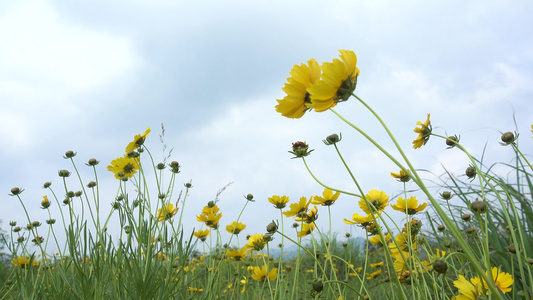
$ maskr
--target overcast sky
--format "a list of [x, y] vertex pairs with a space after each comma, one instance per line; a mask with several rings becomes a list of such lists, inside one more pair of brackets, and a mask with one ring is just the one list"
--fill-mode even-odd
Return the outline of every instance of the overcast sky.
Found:
[[[162, 122], [166, 128], [165, 143], [173, 150], [171, 159], [180, 162], [183, 171], [178, 175], [178, 187], [191, 180], [194, 185], [185, 208], [185, 231], [203, 227], [195, 217], [218, 190], [230, 182], [234, 182], [220, 197], [222, 228], [236, 219], [245, 202], [243, 195], [252, 193], [257, 201], [248, 205], [241, 221], [249, 227], [241, 235], [261, 233], [271, 220], [279, 219], [279, 214], [266, 199], [273, 195], [287, 195], [293, 200], [322, 193], [323, 188], [313, 180], [300, 160], [291, 160], [291, 142], [307, 141], [315, 151], [307, 160], [316, 175], [327, 184], [345, 190], [356, 190], [331, 147], [321, 142], [329, 134], [342, 132], [343, 140], [339, 146], [365, 191], [379, 189], [396, 196], [403, 188], [388, 174], [399, 171], [365, 140], [330, 112], [312, 112], [297, 120], [288, 119], [275, 112], [276, 99], [284, 98], [282, 88], [293, 66], [314, 58], [320, 63], [338, 57], [338, 49], [351, 49], [357, 54], [360, 73], [356, 94], [369, 103], [385, 120], [417, 168], [430, 170], [436, 175], [442, 174], [444, 165], [459, 176], [469, 163], [459, 150], [445, 150], [444, 141], [433, 138], [418, 151], [411, 148], [416, 121], [424, 121], [428, 112], [436, 134], [461, 134], [461, 140], [474, 155], [480, 156], [486, 143], [487, 160], [509, 162], [512, 158], [511, 149], [498, 146], [500, 132], [516, 130], [521, 133], [521, 148], [528, 154], [533, 148], [531, 138], [533, 83], [533, 3], [526, 1], [214, 1], [18, 1], [0, 2], [0, 189], [3, 193], [0, 214], [3, 229], [8, 229], [9, 220], [25, 224], [25, 216], [17, 200], [7, 195], [13, 186], [24, 188], [22, 196], [33, 220], [44, 221], [48, 216], [39, 208], [43, 195], [52, 196], [41, 184], [51, 180], [57, 194], [63, 195], [57, 170], [73, 168], [62, 157], [67, 150], [77, 151], [76, 161], [86, 181], [92, 180], [90, 169], [84, 165], [90, 157], [100, 160], [99, 171], [103, 208], [113, 201], [118, 183], [105, 168], [112, 159], [123, 155], [124, 147], [138, 134], [151, 126], [152, 132], [146, 142], [157, 162], [163, 159], [159, 137]], [[374, 118], [355, 100], [337, 105], [336, 109], [391, 150], [391, 144]], [[341, 220], [361, 212], [355, 198], [343, 195], [332, 208], [334, 230], [343, 235], [347, 230], [362, 236], [361, 230], [344, 224]], [[318, 226], [327, 229], [327, 209], [319, 208]], [[70, 180], [73, 191], [80, 188], [73, 176]]]

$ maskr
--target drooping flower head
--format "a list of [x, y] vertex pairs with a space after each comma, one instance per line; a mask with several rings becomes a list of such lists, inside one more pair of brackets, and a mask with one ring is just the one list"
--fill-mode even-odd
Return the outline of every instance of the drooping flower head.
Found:
[[107, 170], [113, 172], [116, 179], [121, 179], [121, 175], [123, 177], [132, 178], [139, 168], [136, 158], [128, 157], [128, 155], [124, 155], [124, 157], [120, 157], [115, 159], [111, 161], [110, 165], [107, 166]]
[[[368, 214], [372, 213], [373, 211], [377, 211], [379, 212], [383, 210], [388, 204], [389, 196], [385, 194], [385, 192], [373, 189], [366, 195], [365, 196], [366, 200], [362, 197], [359, 202], [359, 206], [362, 210]], [[369, 207], [370, 203], [374, 208]]]
[[268, 201], [273, 204], [274, 204], [274, 207], [281, 209], [285, 208], [286, 204], [290, 201], [289, 197], [285, 196], [281, 196], [273, 195], [273, 196], [268, 198]]
[[229, 233], [237, 235], [246, 228], [246, 225], [242, 223], [234, 221], [231, 224], [226, 226], [226, 229]]
[[334, 204], [337, 199], [339, 198], [340, 194], [340, 192], [333, 193], [333, 191], [327, 188], [325, 188], [323, 192], [322, 197], [318, 196], [313, 197], [311, 203], [317, 205], [329, 206]]
[[310, 109], [308, 106], [310, 103], [309, 93], [307, 91], [308, 87], [319, 80], [321, 71], [319, 66], [315, 59], [310, 59], [307, 65], [303, 64], [299, 65], [294, 65], [290, 73], [292, 75], [287, 80], [287, 82], [282, 90], [287, 94], [283, 99], [277, 100], [276, 111], [289, 118], [299, 118], [303, 116], [306, 111]]
[[310, 234], [312, 230], [313, 230], [317, 227], [316, 226], [314, 223], [303, 223], [301, 229], [297, 234], [298, 237], [304, 237]]
[[354, 52], [349, 50], [339, 50], [341, 59], [335, 59], [331, 62], [326, 62], [321, 65], [322, 74], [321, 79], [316, 83], [311, 85], [307, 90], [311, 96], [311, 102], [308, 106], [312, 108], [317, 112], [321, 112], [335, 106], [338, 102], [345, 101], [350, 97], [355, 89], [359, 72], [359, 70], [356, 66], [357, 62], [357, 58]]
[[422, 211], [427, 207], [428, 203], [425, 203], [418, 205], [418, 201], [415, 196], [408, 198], [405, 199], [401, 197], [399, 197], [396, 203], [397, 204], [391, 204], [391, 207], [395, 210], [403, 212], [412, 215]]
[[430, 121], [430, 114], [427, 114], [427, 120], [423, 123], [419, 121], [418, 121], [416, 125], [421, 127], [415, 127], [414, 132], [419, 134], [419, 136], [412, 142], [414, 150], [415, 149], [417, 149], [426, 144], [429, 139], [430, 135], [431, 135], [432, 129]]
[[168, 204], [164, 206], [160, 209], [158, 210], [157, 217], [158, 222], [162, 222], [168, 220], [169, 220], [177, 213], [178, 209], [177, 205], [175, 208], [174, 205], [172, 203], [168, 203]]
[[210, 230], [208, 229], [204, 229], [206, 230], [198, 229], [200, 230], [193, 232], [194, 236], [201, 240], [202, 242], [206, 240], [206, 239], [210, 234]]
[[128, 153], [135, 150], [144, 144], [144, 141], [151, 131], [150, 127], [148, 127], [148, 129], [141, 135], [139, 134], [135, 135], [134, 140], [127, 145], [125, 149], [125, 152]]
[[407, 174], [404, 170], [400, 170], [399, 173], [394, 173], [392, 172], [390, 173], [392, 177], [397, 179], [401, 182], [408, 182], [410, 179], [410, 170], [406, 170], [408, 171]]
[[252, 278], [257, 281], [263, 281], [268, 278], [269, 281], [276, 279], [277, 275], [277, 268], [274, 268], [269, 271], [267, 265], [263, 265], [262, 267], [253, 267], [252, 274]]

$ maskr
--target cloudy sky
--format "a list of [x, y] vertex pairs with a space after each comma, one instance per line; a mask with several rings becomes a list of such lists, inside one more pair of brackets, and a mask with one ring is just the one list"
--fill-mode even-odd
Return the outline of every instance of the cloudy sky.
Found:
[[[443, 141], [433, 138], [420, 150], [411, 149], [416, 121], [423, 121], [429, 112], [435, 132], [444, 135], [459, 134], [463, 144], [475, 155], [480, 156], [484, 148], [487, 161], [512, 161], [511, 149], [498, 146], [500, 132], [517, 130], [521, 135], [521, 148], [528, 154], [533, 149], [530, 131], [533, 93], [533, 23], [530, 16], [533, 6], [530, 1], [307, 1], [59, 1], [19, 0], [0, 3], [0, 189], [3, 193], [0, 214], [4, 231], [12, 220], [24, 225], [27, 219], [16, 198], [8, 196], [10, 189], [17, 186], [25, 189], [22, 198], [33, 220], [44, 221], [48, 216], [39, 208], [42, 197], [51, 193], [41, 188], [44, 181], [51, 181], [56, 192], [62, 197], [61, 181], [57, 175], [59, 169], [74, 169], [62, 156], [68, 150], [77, 151], [76, 161], [86, 182], [94, 179], [85, 164], [89, 158], [98, 158], [102, 206], [107, 207], [113, 201], [118, 183], [105, 168], [111, 160], [122, 155], [126, 144], [149, 126], [153, 130], [146, 143], [158, 163], [164, 156], [159, 136], [164, 123], [167, 151], [173, 147], [172, 158], [182, 165], [177, 187], [191, 180], [194, 185], [185, 208], [184, 223], [186, 232], [202, 227], [194, 215], [229, 182], [235, 182], [220, 195], [223, 227], [236, 219], [245, 202], [243, 195], [252, 193], [257, 200], [246, 208], [241, 221], [248, 225], [242, 235], [260, 233], [271, 220], [279, 219], [279, 214], [266, 199], [275, 194], [289, 196], [292, 200], [321, 193], [323, 189], [309, 175], [301, 161], [289, 159], [291, 143], [300, 140], [308, 142], [315, 151], [308, 159], [310, 167], [325, 184], [354, 192], [355, 187], [332, 148], [321, 143], [328, 134], [342, 133], [343, 141], [338, 145], [364, 190], [379, 189], [396, 196], [403, 188], [388, 175], [399, 170], [364, 139], [330, 112], [309, 113], [299, 120], [287, 119], [275, 112], [276, 99], [284, 97], [282, 88], [293, 66], [314, 58], [320, 63], [337, 58], [339, 49], [351, 49], [357, 54], [360, 73], [356, 93], [374, 108], [389, 126], [417, 168], [429, 170], [437, 176], [443, 173], [443, 165], [459, 176], [469, 163], [460, 151], [446, 150]], [[337, 105], [337, 111], [355, 123], [390, 150], [392, 145], [375, 119], [355, 100]], [[355, 198], [343, 195], [332, 209], [334, 231], [343, 234], [348, 231], [362, 237], [361, 230], [343, 224], [342, 219], [361, 212]], [[319, 227], [327, 229], [327, 210], [319, 209]], [[71, 190], [79, 190], [79, 183], [70, 177]], [[52, 211], [59, 220], [57, 205]]]

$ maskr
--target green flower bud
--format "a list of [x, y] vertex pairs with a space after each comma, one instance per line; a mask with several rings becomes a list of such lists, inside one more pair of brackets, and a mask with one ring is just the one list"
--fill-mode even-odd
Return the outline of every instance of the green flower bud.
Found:
[[43, 184], [43, 188], [49, 188], [50, 187], [52, 183], [50, 182], [46, 182]]
[[478, 200], [477, 200], [471, 203], [471, 211], [475, 213], [481, 214], [486, 213], [487, 209], [488, 211], [488, 206], [486, 202]]
[[294, 151], [290, 151], [288, 152], [294, 155], [296, 156], [292, 158], [299, 158], [307, 156], [314, 150], [309, 150], [309, 146], [304, 142], [298, 141], [299, 142], [292, 143], [292, 150]]
[[74, 152], [70, 150], [66, 152], [64, 157], [65, 159], [72, 158], [76, 155], [76, 152]]
[[268, 233], [273, 233], [277, 231], [278, 227], [274, 222], [271, 222], [271, 223], [267, 225], [266, 229]]
[[23, 189], [17, 188], [19, 187], [15, 187], [11, 189], [11, 194], [9, 195], [13, 196], [20, 195], [18, 194], [22, 193]]
[[438, 259], [440, 260], [436, 260], [433, 264], [433, 270], [434, 270], [438, 273], [443, 274], [447, 272], [448, 267], [446, 262], [442, 260]]
[[317, 292], [321, 292], [322, 291], [324, 286], [323, 287], [323, 282], [320, 280], [315, 280], [314, 282], [313, 280], [312, 286], [313, 290]]
[[447, 191], [445, 191], [440, 194], [441, 198], [443, 198], [445, 200], [449, 200], [453, 197], [452, 196], [451, 192]]
[[69, 177], [71, 173], [67, 170], [62, 170], [58, 171], [58, 173], [59, 177], [63, 177], [64, 178]]

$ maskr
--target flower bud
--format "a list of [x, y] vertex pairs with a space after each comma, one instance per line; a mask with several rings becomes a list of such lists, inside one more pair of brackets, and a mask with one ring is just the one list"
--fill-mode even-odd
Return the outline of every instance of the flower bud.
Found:
[[292, 150], [294, 151], [290, 151], [288, 152], [294, 155], [296, 156], [292, 158], [299, 158], [307, 156], [314, 150], [309, 150], [309, 146], [304, 142], [298, 141], [299, 142], [292, 143]]
[[440, 260], [436, 260], [433, 264], [433, 270], [434, 270], [438, 273], [443, 274], [447, 272], [448, 267], [446, 262], [442, 260], [438, 259]]
[[528, 258], [527, 261], [530, 265], [533, 265], [533, 258]]
[[486, 202], [478, 200], [477, 200], [471, 203], [471, 211], [475, 213], [483, 214], [484, 213], [488, 210], [488, 206]]
[[130, 158], [136, 158], [140, 156], [141, 155], [137, 152], [135, 151], [131, 151], [127, 153], [127, 157]]
[[476, 232], [475, 228], [471, 227], [470, 227], [466, 229], [466, 233], [470, 235], [474, 234]]
[[16, 226], [17, 222], [15, 221], [10, 221], [9, 225], [12, 226], [10, 227]]
[[320, 280], [315, 280], [314, 282], [313, 280], [312, 286], [313, 290], [317, 292], [321, 292], [323, 289], [323, 282]]
[[213, 208], [216, 204], [216, 202], [214, 201], [209, 201], [207, 205], [209, 208]]
[[32, 222], [32, 226], [34, 227], [38, 227], [41, 226], [41, 223], [37, 221], [33, 221], [35, 222]]
[[68, 205], [70, 202], [70, 198], [66, 197], [68, 198], [66, 198], [63, 200], [63, 204]]
[[443, 198], [445, 200], [450, 200], [452, 196], [451, 192], [447, 191], [445, 191], [440, 194], [441, 198]]
[[46, 220], [46, 223], [50, 225], [51, 225], [55, 224], [56, 220], [54, 219], [50, 219]]
[[75, 195], [76, 194], [72, 191], [68, 191], [66, 195], [66, 197], [73, 198]]
[[263, 239], [265, 242], [269, 242], [273, 240], [273, 238], [272, 234], [268, 233], [263, 235]]
[[347, 244], [349, 243], [343, 242], [342, 246], [345, 248], [349, 245]]
[[246, 200], [251, 201], [253, 201], [253, 196], [254, 198], [253, 194], [248, 194], [245, 196]]
[[441, 224], [440, 226], [439, 224], [437, 228], [439, 232], [440, 230], [441, 232], [445, 230], [446, 227], [445, 226]]
[[348, 232], [345, 233], [346, 238], [348, 238], [352, 235]]
[[43, 184], [43, 188], [49, 188], [50, 187], [52, 183], [50, 182], [46, 182]]
[[450, 240], [446, 240], [445, 242], [444, 240], [443, 246], [446, 248], [451, 248], [452, 246], [452, 242]]
[[477, 173], [475, 168], [471, 166], [469, 166], [465, 171], [465, 175], [470, 179], [474, 179], [476, 175], [476, 173]]
[[9, 195], [14, 196], [19, 195], [23, 190], [17, 187], [15, 187], [11, 189], [11, 194]]
[[17, 238], [17, 242], [20, 243], [24, 242], [25, 238], [24, 236], [20, 236]]
[[158, 170], [162, 170], [166, 168], [164, 167], [166, 167], [164, 163], [158, 163], [156, 167]]
[[517, 251], [515, 244], [510, 244], [508, 248], [508, 251], [513, 254], [516, 254], [516, 249]]
[[94, 166], [98, 165], [99, 161], [94, 158], [93, 158], [89, 159], [89, 160], [87, 164], [89, 166]]
[[511, 144], [516, 140], [514, 134], [511, 132], [506, 132], [502, 134], [501, 139], [503, 143], [501, 144], [503, 145], [507, 145]]
[[273, 233], [277, 231], [278, 227], [274, 222], [271, 222], [271, 223], [267, 225], [266, 229], [268, 233]]
[[58, 171], [59, 178], [60, 177], [61, 177], [65, 178], [70, 176], [70, 172], [67, 170], [62, 170]]
[[300, 225], [299, 224], [295, 222], [295, 223], [292, 224], [293, 229], [294, 228], [296, 228]]
[[72, 158], [76, 155], [76, 152], [74, 152], [70, 150], [66, 152], [64, 157], [65, 159]]
[[96, 187], [97, 183], [94, 181], [90, 181], [87, 185], [88, 188], [92, 188]]
[[458, 142], [459, 142], [459, 138], [456, 136], [449, 136], [446, 140], [446, 146], [447, 144], [448, 148], [452, 148], [455, 147]]
[[119, 202], [116, 201], [112, 203], [112, 208], [115, 209], [119, 209], [121, 206]]
[[16, 226], [18, 227], [13, 228], [13, 231], [16, 233], [21, 231], [21, 227]]
[[81, 192], [83, 191], [76, 191], [74, 194], [75, 197], [81, 197], [83, 193]]
[[176, 174], [180, 172], [180, 164], [176, 161], [172, 161], [169, 165], [169, 166], [171, 169], [172, 173], [176, 173]]
[[325, 140], [322, 141], [327, 145], [332, 145], [337, 143], [341, 141], [342, 137], [342, 134], [339, 138], [339, 135], [335, 134], [330, 134], [332, 135], [327, 136]]
[[462, 215], [462, 219], [467, 222], [471, 220], [471, 216], [470, 214], [466, 214], [466, 213]]
[[47, 196], [44, 196], [43, 200], [41, 202], [42, 209], [46, 209], [50, 207], [51, 204]]
[[183, 185], [187, 188], [192, 188], [192, 184], [190, 183], [186, 183]]

